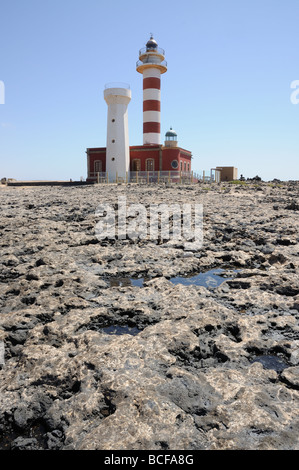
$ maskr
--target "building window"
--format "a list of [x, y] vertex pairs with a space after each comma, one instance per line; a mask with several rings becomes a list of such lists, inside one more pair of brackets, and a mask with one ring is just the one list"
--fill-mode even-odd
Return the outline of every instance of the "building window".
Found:
[[146, 162], [146, 171], [154, 171], [154, 159], [147, 159]]
[[115, 139], [112, 139], [112, 143], [115, 143]]
[[178, 161], [177, 160], [173, 160], [171, 163], [171, 167], [174, 169], [177, 169], [178, 167]]
[[94, 162], [94, 172], [102, 172], [102, 161], [97, 160], [95, 161]]
[[186, 162], [184, 162], [184, 171], [186, 171]]
[[190, 170], [190, 164], [188, 162], [188, 173]]
[[182, 172], [183, 166], [183, 164], [181, 160], [180, 165], [180, 169]]
[[141, 164], [140, 159], [133, 159], [132, 164], [132, 171], [140, 171]]

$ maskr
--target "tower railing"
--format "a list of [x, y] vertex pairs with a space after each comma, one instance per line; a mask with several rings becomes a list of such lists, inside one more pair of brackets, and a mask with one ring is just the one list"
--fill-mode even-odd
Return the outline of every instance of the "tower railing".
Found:
[[145, 48], [140, 49], [139, 52], [139, 56], [144, 54], [153, 52], [165, 56], [165, 50], [159, 47], [151, 48], [143, 47]]
[[92, 180], [96, 183], [119, 183], [156, 184], [191, 184], [196, 183], [202, 179], [202, 177], [196, 173], [191, 171], [175, 171], [168, 170], [164, 171], [128, 171], [125, 176], [120, 176], [117, 172], [114, 174], [106, 172], [90, 172], [88, 179]]
[[167, 62], [166, 60], [160, 61], [162, 62], [155, 61], [150, 57], [147, 58], [143, 60], [138, 60], [136, 63], [136, 68], [140, 66], [141, 65], [146, 64], [161, 65], [167, 67]]
[[117, 88], [121, 88], [130, 89], [130, 85], [128, 83], [120, 82], [111, 82], [106, 84], [105, 83], [104, 89]]

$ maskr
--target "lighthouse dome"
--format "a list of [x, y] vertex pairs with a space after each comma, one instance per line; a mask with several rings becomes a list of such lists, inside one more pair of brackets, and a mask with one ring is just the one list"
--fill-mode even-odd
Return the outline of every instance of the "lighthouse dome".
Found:
[[176, 140], [177, 136], [177, 134], [171, 127], [170, 130], [166, 132], [165, 136], [166, 138], [166, 140]]
[[157, 49], [158, 45], [156, 41], [155, 40], [151, 34], [151, 36], [149, 40], [146, 44], [146, 46], [147, 50], [156, 49]]

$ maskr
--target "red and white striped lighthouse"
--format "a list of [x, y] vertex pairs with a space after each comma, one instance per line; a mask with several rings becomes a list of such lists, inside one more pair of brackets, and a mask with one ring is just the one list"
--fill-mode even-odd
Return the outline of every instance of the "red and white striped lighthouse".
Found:
[[139, 51], [139, 59], [136, 65], [136, 69], [138, 72], [143, 74], [143, 144], [156, 144], [160, 145], [161, 121], [160, 117], [161, 113], [161, 81], [160, 76], [167, 71], [167, 64], [165, 60], [165, 51], [159, 47], [151, 34], [151, 37], [144, 48]]

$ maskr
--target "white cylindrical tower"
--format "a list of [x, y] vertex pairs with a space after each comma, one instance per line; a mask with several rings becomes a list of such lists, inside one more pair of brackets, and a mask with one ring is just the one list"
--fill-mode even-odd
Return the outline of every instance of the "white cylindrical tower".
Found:
[[136, 69], [138, 72], [143, 74], [143, 144], [156, 144], [160, 145], [161, 119], [160, 120], [161, 108], [161, 81], [160, 76], [167, 71], [167, 64], [164, 59], [165, 55], [165, 51], [159, 47], [152, 35], [145, 48], [144, 48], [139, 51], [139, 59], [136, 65]]
[[124, 179], [126, 178], [126, 173], [129, 172], [130, 162], [129, 136], [128, 127], [128, 105], [131, 99], [131, 91], [129, 86], [113, 86], [111, 87], [107, 85], [104, 91], [104, 98], [108, 106], [107, 119], [107, 134], [106, 157], [106, 171], [110, 179], [114, 179], [117, 176]]

